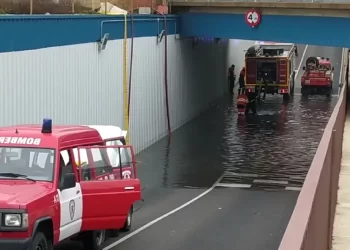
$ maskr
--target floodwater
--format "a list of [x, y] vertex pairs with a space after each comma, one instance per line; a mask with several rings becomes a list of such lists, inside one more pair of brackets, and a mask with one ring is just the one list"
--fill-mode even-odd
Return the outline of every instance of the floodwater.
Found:
[[[277, 249], [299, 193], [297, 192], [283, 192], [288, 187], [301, 187], [311, 163], [319, 142], [338, 97], [311, 96], [306, 98], [297, 95], [285, 104], [280, 96], [269, 96], [263, 105], [259, 108], [257, 116], [238, 117], [235, 102], [236, 98], [228, 97], [222, 98], [201, 115], [173, 133], [170, 142], [165, 138], [137, 155], [138, 175], [141, 180], [143, 201], [137, 203], [134, 207], [133, 231], [158, 217], [183, 204], [210, 187], [224, 174], [221, 184], [248, 185], [249, 188], [237, 188], [221, 190], [196, 203], [200, 207], [209, 208], [214, 204], [220, 204], [230, 211], [230, 216], [226, 218], [226, 212], [216, 218], [218, 225], [203, 225], [203, 214], [196, 214], [196, 208], [180, 218], [185, 221], [193, 221], [196, 217], [196, 223], [190, 225], [197, 230], [215, 227], [225, 228], [223, 232], [231, 232], [221, 243], [223, 249]], [[185, 240], [181, 238], [173, 242], [174, 246], [158, 246], [158, 239], [172, 235], [168, 232], [180, 220], [176, 217], [165, 224], [159, 223], [154, 229], [157, 233], [150, 230], [123, 244], [122, 249], [144, 249], [144, 242], [152, 241], [155, 245], [148, 249], [176, 249]], [[207, 232], [201, 232], [199, 242], [195, 239], [180, 249], [193, 249], [193, 245], [206, 249], [202, 242], [204, 238], [211, 243], [216, 240], [212, 236], [212, 229]], [[77, 242], [67, 242], [54, 249], [59, 250], [83, 250], [82, 246]], [[106, 243], [110, 243], [121, 238], [113, 238]], [[257, 212], [264, 216], [256, 216]], [[276, 223], [268, 223], [277, 219]], [[181, 229], [185, 225], [181, 222]], [[245, 232], [243, 236], [239, 232]]]
[[[170, 144], [166, 138], [147, 149], [138, 155], [138, 163], [139, 175], [145, 189], [153, 187], [175, 187], [200, 188], [209, 187], [225, 172], [229, 172], [222, 182], [242, 184], [252, 184], [251, 188], [264, 189], [284, 189], [287, 185], [293, 187], [301, 187], [311, 163], [324, 129], [333, 110], [337, 97], [314, 96], [304, 97], [296, 94], [289, 102], [284, 103], [280, 95], [268, 96], [264, 104], [258, 108], [258, 114], [245, 117], [238, 117], [234, 98], [227, 97], [214, 104], [208, 111], [173, 133]], [[253, 181], [257, 178], [264, 181], [257, 183]]]

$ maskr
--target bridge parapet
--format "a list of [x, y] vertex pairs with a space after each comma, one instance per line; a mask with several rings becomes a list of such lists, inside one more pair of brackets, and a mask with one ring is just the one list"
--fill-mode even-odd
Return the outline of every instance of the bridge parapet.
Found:
[[244, 13], [251, 8], [258, 8], [263, 14], [280, 15], [295, 15], [318, 16], [350, 17], [349, 11], [350, 9], [350, 2], [346, 0], [268, 0], [209, 0], [169, 0], [169, 4], [171, 7], [173, 13], [178, 11], [195, 12], [220, 13]]
[[[295, 208], [280, 245], [279, 250], [326, 250], [331, 249], [332, 239], [332, 233], [337, 196], [338, 182], [342, 152], [342, 148], [344, 125], [346, 111], [348, 84], [348, 80], [342, 89], [337, 103], [327, 125], [312, 163], [297, 201]], [[349, 54], [347, 48], [344, 61], [347, 70], [343, 71], [343, 76], [348, 76]]]

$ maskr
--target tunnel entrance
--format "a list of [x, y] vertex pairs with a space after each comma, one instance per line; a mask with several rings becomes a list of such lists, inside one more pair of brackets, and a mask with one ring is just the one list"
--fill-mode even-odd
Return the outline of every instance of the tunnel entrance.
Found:
[[338, 86], [333, 87], [331, 98], [324, 95], [301, 96], [301, 83], [302, 67], [308, 57], [316, 55], [331, 58], [334, 65], [339, 65], [334, 71], [334, 82], [340, 83], [340, 68], [342, 57], [341, 49], [302, 45], [298, 45], [299, 55], [296, 62], [297, 68], [295, 92], [293, 97], [285, 103], [280, 95], [269, 96], [263, 104], [258, 107], [257, 115], [237, 116], [237, 90], [234, 96], [228, 95], [217, 101], [204, 113], [171, 134], [171, 141], [165, 138], [146, 149], [137, 155], [139, 176], [142, 183], [144, 201], [135, 206], [134, 223], [135, 230], [143, 228], [140, 232], [124, 241], [123, 237], [110, 240], [118, 243], [118, 249], [128, 250], [143, 249], [163, 250], [168, 249], [235, 249], [239, 250], [252, 249], [266, 250], [277, 249], [289, 220], [320, 139], [337, 100]]

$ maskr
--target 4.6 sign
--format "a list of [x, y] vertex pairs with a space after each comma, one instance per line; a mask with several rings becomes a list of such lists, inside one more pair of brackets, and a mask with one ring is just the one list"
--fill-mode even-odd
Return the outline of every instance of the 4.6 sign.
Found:
[[249, 26], [253, 28], [259, 25], [261, 21], [261, 14], [258, 10], [254, 9], [250, 9], [252, 10], [247, 11], [245, 15], [245, 20]]

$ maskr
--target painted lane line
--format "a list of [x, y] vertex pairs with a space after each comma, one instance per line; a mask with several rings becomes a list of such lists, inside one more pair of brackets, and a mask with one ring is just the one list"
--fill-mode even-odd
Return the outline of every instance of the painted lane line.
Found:
[[300, 70], [302, 65], [303, 65], [304, 58], [306, 54], [308, 47], [308, 45], [306, 45], [301, 58], [299, 66], [296, 73], [295, 78], [298, 76]]
[[269, 184], [276, 184], [287, 185], [288, 183], [288, 181], [284, 181], [268, 180], [264, 180], [256, 179], [252, 182], [254, 183]]
[[304, 176], [290, 176], [289, 179], [294, 180], [305, 180], [306, 177]]
[[[303, 94], [299, 93], [294, 93], [295, 96], [300, 96]], [[339, 96], [337, 95], [339, 94], [333, 94], [330, 96], [335, 97]]]
[[224, 175], [224, 173], [210, 188], [194, 198], [180, 206], [165, 214], [159, 217], [139, 228], [125, 236], [105, 247], [101, 250], [109, 250], [125, 241], [141, 232], [155, 224], [160, 221], [179, 211], [184, 208], [190, 205], [206, 195], [215, 189], [216, 185], [220, 182]]
[[234, 188], [251, 188], [252, 185], [248, 184], [231, 183], [219, 183], [215, 186], [218, 187]]
[[241, 173], [239, 173], [227, 171], [227, 173], [226, 171], [224, 177], [234, 176], [245, 177], [250, 177], [257, 178], [258, 176], [258, 174]]
[[338, 97], [340, 94], [340, 90], [339, 85], [343, 83], [343, 76], [342, 78], [344, 63], [344, 53], [345, 49], [343, 47], [342, 52], [341, 62], [340, 69], [340, 73], [338, 87]]
[[285, 190], [288, 191], [301, 191], [302, 187], [286, 187]]

